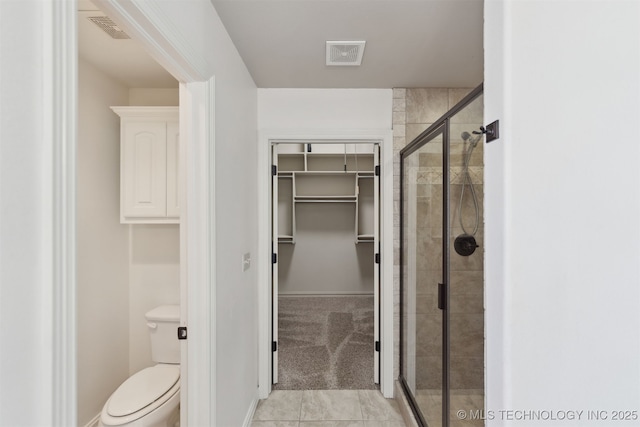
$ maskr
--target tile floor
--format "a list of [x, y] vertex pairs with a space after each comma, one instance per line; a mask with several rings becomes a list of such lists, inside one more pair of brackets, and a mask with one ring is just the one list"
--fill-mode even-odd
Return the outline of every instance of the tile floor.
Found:
[[[466, 390], [451, 390], [450, 401], [450, 427], [483, 427], [485, 422], [481, 419], [471, 419], [473, 411], [477, 416], [484, 408], [484, 391], [472, 389]], [[441, 390], [418, 390], [416, 400], [429, 426], [434, 427], [440, 427], [442, 424], [442, 405]], [[462, 420], [457, 411], [462, 411], [465, 417]]]
[[396, 401], [392, 399], [385, 399], [378, 390], [310, 390], [306, 391], [290, 390], [274, 390], [267, 400], [260, 400], [253, 418], [252, 427], [405, 427], [403, 420]]

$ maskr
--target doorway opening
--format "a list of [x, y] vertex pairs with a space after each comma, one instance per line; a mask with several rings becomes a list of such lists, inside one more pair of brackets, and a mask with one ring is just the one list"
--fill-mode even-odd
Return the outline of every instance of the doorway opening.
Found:
[[328, 143], [300, 142], [271, 143], [272, 176], [271, 203], [272, 267], [271, 271], [272, 351], [271, 377], [274, 389], [287, 390], [336, 389], [378, 389], [380, 380], [380, 148], [378, 143]]

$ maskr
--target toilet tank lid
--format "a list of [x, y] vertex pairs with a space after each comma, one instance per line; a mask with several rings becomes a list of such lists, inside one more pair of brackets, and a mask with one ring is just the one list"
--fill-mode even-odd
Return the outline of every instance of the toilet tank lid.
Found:
[[151, 310], [145, 314], [146, 319], [150, 321], [180, 321], [180, 305], [162, 305]]

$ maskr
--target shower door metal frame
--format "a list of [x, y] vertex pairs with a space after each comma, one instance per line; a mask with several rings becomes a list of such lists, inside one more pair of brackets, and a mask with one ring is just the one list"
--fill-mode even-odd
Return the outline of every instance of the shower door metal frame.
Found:
[[443, 143], [442, 163], [443, 167], [442, 246], [442, 279], [443, 283], [439, 284], [438, 302], [442, 315], [442, 427], [449, 427], [450, 391], [450, 341], [449, 318], [450, 286], [450, 246], [449, 242], [451, 228], [449, 212], [450, 200], [450, 180], [449, 176], [450, 162], [450, 119], [465, 108], [478, 97], [483, 94], [483, 84], [481, 83], [432, 125], [419, 135], [400, 152], [400, 219], [399, 223], [400, 231], [399, 271], [400, 283], [400, 317], [399, 380], [416, 420], [421, 427], [429, 426], [424, 418], [403, 374], [404, 346], [404, 327], [403, 323], [404, 313], [404, 217], [404, 183], [405, 177], [404, 171], [405, 159], [437, 137], [442, 135]]

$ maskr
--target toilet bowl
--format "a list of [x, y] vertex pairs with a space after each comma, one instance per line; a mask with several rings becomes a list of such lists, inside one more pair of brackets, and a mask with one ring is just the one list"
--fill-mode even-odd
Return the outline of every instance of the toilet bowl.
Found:
[[100, 417], [100, 425], [105, 427], [118, 426], [161, 427], [179, 427], [180, 384], [179, 345], [176, 329], [179, 324], [179, 306], [160, 306], [145, 315], [151, 337], [152, 359], [159, 363], [154, 366], [141, 370], [129, 378], [109, 397], [102, 410]]
[[115, 426], [175, 427], [179, 419], [180, 388], [179, 365], [158, 364], [156, 366], [144, 369], [135, 374], [124, 382], [111, 396], [103, 408], [101, 415], [101, 424], [106, 427]]

